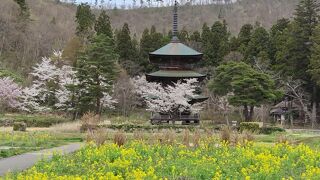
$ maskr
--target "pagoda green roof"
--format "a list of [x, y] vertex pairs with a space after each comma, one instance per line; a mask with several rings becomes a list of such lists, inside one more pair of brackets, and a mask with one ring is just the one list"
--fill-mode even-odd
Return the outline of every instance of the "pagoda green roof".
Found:
[[160, 77], [169, 77], [186, 78], [196, 78], [205, 77], [206, 75], [201, 74], [194, 71], [188, 70], [160, 70], [153, 73], [147, 74], [147, 76]]
[[182, 43], [178, 42], [172, 42], [168, 44], [155, 51], [150, 53], [150, 55], [170, 56], [199, 56], [203, 54], [195, 50], [187, 46]]

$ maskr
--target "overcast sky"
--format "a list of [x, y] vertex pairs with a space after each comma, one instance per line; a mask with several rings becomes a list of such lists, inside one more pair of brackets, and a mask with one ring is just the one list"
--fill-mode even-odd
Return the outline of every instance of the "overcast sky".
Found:
[[[126, 6], [132, 6], [133, 4], [133, 0], [103, 0], [104, 4], [104, 5], [115, 6], [115, 5], [118, 7], [125, 5]], [[163, 0], [163, 3], [158, 2], [157, 4], [156, 1], [157, 0], [152, 0], [153, 4], [153, 6], [163, 6], [172, 5], [174, 1], [175, 0]], [[199, 2], [210, 2], [208, 3], [219, 2], [224, 1], [224, 0], [192, 0], [192, 2], [196, 3]], [[93, 5], [96, 1], [97, 0], [77, 0], [78, 3], [84, 2], [88, 2], [88, 3]], [[183, 4], [189, 2], [190, 2], [190, 0], [177, 0]], [[136, 0], [136, 6], [140, 6], [140, 0]], [[225, 1], [229, 1], [234, 2], [238, 0], [226, 0]], [[147, 5], [146, 0], [144, 0], [145, 4], [146, 5]], [[102, 0], [98, 0], [98, 3], [102, 2], [100, 1]]]

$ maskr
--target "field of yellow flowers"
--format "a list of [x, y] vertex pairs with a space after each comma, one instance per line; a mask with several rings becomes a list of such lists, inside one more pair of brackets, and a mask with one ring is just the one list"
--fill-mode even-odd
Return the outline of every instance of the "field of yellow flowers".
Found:
[[279, 144], [272, 146], [265, 146], [253, 143], [252, 142], [234, 146], [223, 143], [213, 140], [202, 140], [198, 147], [190, 147], [180, 144], [172, 145], [160, 144], [151, 144], [141, 141], [132, 141], [120, 147], [115, 144], [109, 143], [99, 146], [93, 144], [89, 144], [78, 152], [69, 156], [65, 156], [55, 155], [51, 161], [42, 161], [32, 168], [19, 174], [7, 175], [8, 179], [30, 180], [37, 179], [145, 179], [260, 179], [320, 179], [320, 152], [305, 145], [292, 146], [287, 144]]

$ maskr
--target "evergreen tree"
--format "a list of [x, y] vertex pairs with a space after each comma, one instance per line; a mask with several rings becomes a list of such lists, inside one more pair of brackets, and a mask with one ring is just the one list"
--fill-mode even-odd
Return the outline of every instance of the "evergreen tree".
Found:
[[230, 38], [230, 51], [238, 51], [240, 45], [239, 40], [239, 39], [234, 36]]
[[195, 31], [190, 35], [190, 39], [188, 44], [191, 45], [189, 46], [201, 52], [202, 51], [201, 46], [201, 35], [199, 31]]
[[298, 5], [296, 9], [295, 16], [294, 20], [295, 20], [300, 27], [302, 27], [302, 34], [303, 38], [308, 39], [310, 38], [315, 28], [319, 21], [319, 14], [318, 16], [319, 8], [319, 2], [318, 4], [317, 0], [301, 0]]
[[126, 23], [125, 23], [122, 28], [118, 33], [116, 36], [116, 45], [117, 51], [119, 55], [120, 64], [121, 63], [125, 62], [123, 61], [131, 60], [134, 49], [133, 48], [132, 41], [130, 33], [129, 25]]
[[152, 26], [150, 31], [150, 35], [151, 41], [152, 42], [150, 52], [154, 51], [158, 49], [164, 45], [165, 45], [163, 37], [163, 35], [156, 30], [155, 26]]
[[254, 65], [256, 61], [262, 58], [264, 58], [264, 61], [270, 61], [270, 49], [271, 51], [270, 39], [269, 35], [265, 28], [261, 27], [257, 27], [253, 32], [251, 36], [250, 40], [247, 46], [246, 51], [244, 55], [245, 61], [246, 62], [249, 64]]
[[184, 43], [188, 43], [189, 41], [189, 34], [186, 28], [184, 27], [183, 26], [182, 31], [181, 29], [178, 33], [178, 37], [180, 41], [180, 42]]
[[19, 5], [20, 9], [20, 16], [24, 18], [29, 18], [30, 14], [29, 9], [27, 5], [26, 0], [13, 0]]
[[243, 113], [246, 121], [252, 121], [254, 113], [254, 107], [260, 105], [264, 103], [271, 102], [281, 95], [281, 92], [276, 90], [274, 82], [271, 77], [266, 74], [260, 72], [255, 70], [247, 64], [242, 62], [237, 62], [231, 61], [217, 67], [216, 72], [214, 78], [210, 81], [209, 85], [209, 89], [218, 95], [224, 96], [232, 93], [232, 95], [229, 95], [229, 101], [231, 105], [238, 106], [243, 106]]
[[288, 28], [290, 24], [290, 23], [289, 19], [281, 18], [283, 19], [279, 19], [276, 24], [275, 24], [271, 27], [270, 36], [271, 49], [270, 51], [271, 65], [273, 66], [273, 70], [277, 65], [277, 61], [276, 63], [277, 56], [277, 52], [280, 51], [281, 51], [281, 49], [284, 45], [285, 40], [286, 42], [286, 34], [285, 32]]
[[238, 35], [238, 40], [239, 46], [238, 51], [242, 53], [244, 56], [246, 51], [246, 50], [249, 43], [251, 39], [251, 37], [253, 30], [253, 26], [250, 24], [246, 24], [242, 26]]
[[96, 114], [100, 114], [102, 109], [101, 100], [105, 93], [109, 93], [118, 72], [118, 68], [117, 63], [118, 56], [115, 51], [112, 39], [104, 34], [101, 34], [94, 37], [91, 42], [86, 51], [81, 55], [79, 59], [78, 72], [79, 85], [78, 90], [79, 98], [79, 103], [78, 107], [81, 113], [83, 113], [89, 110], [95, 110]]
[[213, 24], [210, 31], [206, 24], [205, 23], [203, 27], [202, 38], [203, 45], [204, 59], [204, 64], [207, 66], [218, 66], [223, 59], [224, 56], [228, 54], [229, 50], [229, 46], [228, 41], [229, 35], [226, 24], [219, 21], [218, 21]]
[[127, 23], [125, 23], [120, 31], [117, 32], [116, 37], [116, 48], [119, 55], [119, 60], [122, 67], [131, 75], [135, 75], [141, 71], [140, 62], [139, 64], [140, 59], [139, 58], [138, 43], [135, 38], [131, 38], [130, 31], [129, 27]]
[[80, 37], [73, 37], [73, 38], [69, 40], [64, 48], [62, 56], [63, 56], [63, 60], [64, 58], [67, 62], [66, 63], [71, 65], [76, 66], [77, 62], [77, 58], [78, 54], [81, 50], [83, 48], [83, 44], [82, 44], [80, 39], [78, 38]]
[[145, 29], [140, 40], [140, 48], [141, 66], [143, 67], [143, 71], [146, 72], [150, 72], [154, 70], [155, 70], [156, 67], [149, 63], [149, 53], [154, 51], [165, 45], [165, 44], [167, 40], [166, 39], [161, 33], [157, 32], [155, 26], [152, 26], [150, 30], [150, 33], [148, 28]]
[[311, 64], [310, 57], [312, 57], [312, 53], [311, 48], [313, 43], [311, 38], [317, 25], [319, 21], [319, 3], [315, 0], [301, 0], [296, 9], [294, 21], [291, 23], [285, 32], [285, 36], [283, 45], [280, 51], [277, 52], [276, 61], [277, 66], [276, 67], [286, 75], [291, 76], [295, 79], [302, 80], [305, 82], [304, 87], [306, 92], [311, 94], [310, 104], [312, 104], [312, 114], [311, 118], [312, 126], [315, 127], [316, 121], [317, 103], [319, 102], [318, 95], [318, 89], [308, 72]]
[[76, 30], [76, 34], [80, 37], [84, 39], [85, 39], [92, 35], [92, 31], [95, 20], [95, 15], [91, 12], [90, 5], [86, 3], [80, 3], [82, 4], [78, 5], [76, 13], [76, 20], [75, 20], [77, 24]]
[[320, 86], [320, 25], [318, 25], [315, 29], [311, 41], [312, 39], [311, 57], [309, 67], [309, 71], [308, 71], [311, 75], [313, 80]]
[[197, 42], [201, 42], [201, 35], [199, 31], [194, 31], [190, 36], [190, 41]]
[[103, 11], [100, 14], [100, 15], [95, 23], [95, 27], [94, 27], [97, 34], [97, 35], [104, 34], [109, 37], [112, 38], [113, 38], [113, 34], [111, 25], [109, 16], [107, 14], [105, 10], [101, 10]]

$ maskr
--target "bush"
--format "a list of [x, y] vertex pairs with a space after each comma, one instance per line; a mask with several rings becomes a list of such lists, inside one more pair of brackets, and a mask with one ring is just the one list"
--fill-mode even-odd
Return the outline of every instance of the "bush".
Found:
[[49, 127], [55, 124], [57, 124], [70, 121], [70, 119], [67, 119], [59, 116], [47, 115], [27, 115], [15, 114], [13, 115], [7, 116], [0, 118], [0, 126], [13, 126], [14, 123], [18, 122], [22, 122], [26, 123], [27, 127]]
[[240, 132], [246, 131], [255, 132], [259, 132], [260, 129], [259, 124], [260, 123], [254, 122], [241, 122], [240, 125]]
[[99, 118], [100, 120], [99, 116], [91, 112], [89, 112], [85, 114], [81, 117], [81, 124], [82, 124], [80, 128], [80, 132], [92, 131], [97, 129], [98, 127], [98, 125], [100, 121]]
[[232, 134], [232, 130], [229, 128], [231, 127], [225, 126], [221, 128], [220, 133], [220, 137], [221, 141], [228, 142], [230, 142]]
[[13, 125], [13, 131], [26, 131], [27, 126], [26, 123], [22, 122], [15, 122]]
[[264, 127], [260, 128], [260, 133], [265, 134], [271, 134], [277, 132], [284, 132], [286, 131], [282, 128], [278, 127], [271, 126], [273, 127]]

